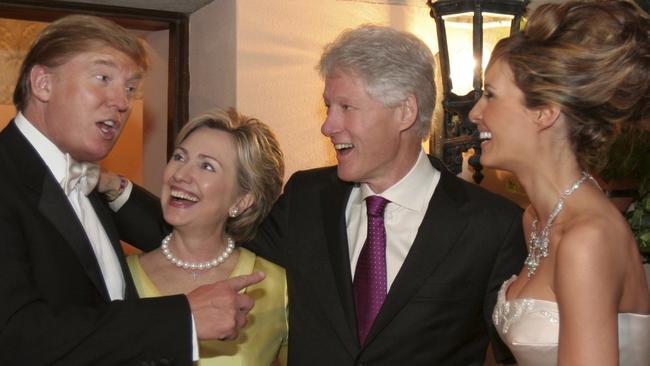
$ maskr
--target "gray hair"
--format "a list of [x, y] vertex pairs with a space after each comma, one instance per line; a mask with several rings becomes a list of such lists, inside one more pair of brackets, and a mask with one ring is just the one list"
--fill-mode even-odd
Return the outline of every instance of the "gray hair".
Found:
[[366, 82], [368, 94], [388, 107], [395, 107], [411, 94], [415, 95], [418, 107], [418, 113], [415, 129], [417, 135], [424, 140], [429, 135], [436, 96], [434, 77], [434, 60], [431, 51], [424, 42], [411, 33], [403, 32], [384, 26], [366, 24], [354, 29], [346, 30], [331, 43], [326, 46], [320, 60], [318, 67], [321, 77], [326, 78], [337, 70], [348, 70], [354, 72]]

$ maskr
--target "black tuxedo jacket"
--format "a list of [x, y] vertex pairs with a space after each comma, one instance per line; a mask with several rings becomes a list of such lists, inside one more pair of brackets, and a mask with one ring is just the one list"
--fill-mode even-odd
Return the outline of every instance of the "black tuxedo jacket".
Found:
[[335, 167], [295, 173], [288, 182], [283, 194], [259, 229], [256, 239], [248, 246], [259, 254], [276, 262], [286, 268], [289, 296], [289, 365], [483, 365], [488, 339], [492, 340], [496, 355], [502, 362], [512, 357], [499, 339], [491, 321], [491, 315], [501, 283], [520, 270], [526, 253], [521, 224], [521, 210], [515, 204], [472, 184], [463, 181], [446, 170], [438, 160], [431, 158], [432, 165], [441, 172], [441, 177], [413, 244], [389, 292], [364, 345], [360, 345], [357, 339], [355, 312], [345, 218], [345, 209], [352, 185], [338, 180]]
[[[109, 209], [95, 191], [89, 197], [118, 255], [126, 283], [125, 301], [110, 301], [99, 266], [87, 237], [64, 192], [36, 151], [12, 122], [0, 134], [0, 256], [0, 365], [153, 365], [164, 364], [187, 365], [191, 364], [191, 320], [189, 306], [184, 296], [139, 300], [134, 287], [120, 247], [118, 234]], [[127, 235], [124, 240], [143, 243], [136, 238], [131, 240]], [[159, 242], [148, 242], [149, 247], [157, 247]], [[128, 218], [129, 207], [125, 206], [123, 213]]]

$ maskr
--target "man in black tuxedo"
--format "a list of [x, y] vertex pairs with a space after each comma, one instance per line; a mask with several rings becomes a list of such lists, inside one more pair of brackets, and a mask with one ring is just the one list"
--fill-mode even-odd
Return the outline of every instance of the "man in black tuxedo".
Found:
[[[50, 24], [38, 37], [23, 63], [14, 96], [18, 114], [0, 134], [0, 313], [0, 365], [190, 365], [198, 339], [234, 339], [253, 303], [249, 296], [238, 294], [239, 289], [262, 280], [262, 273], [201, 287], [189, 294], [142, 300], [138, 298], [121, 250], [118, 234], [109, 209], [94, 189], [97, 167], [83, 162], [94, 162], [103, 158], [111, 151], [128, 117], [135, 91], [147, 66], [146, 51], [136, 38], [112, 22], [89, 16], [69, 16]], [[144, 243], [142, 250], [157, 247], [157, 243], [139, 241], [136, 230], [122, 237], [128, 241]], [[138, 220], [137, 215], [128, 204], [122, 209], [127, 218]]]
[[[282, 195], [258, 230], [256, 238], [247, 247], [286, 268], [289, 300], [289, 365], [477, 365], [483, 365], [489, 340], [498, 362], [513, 362], [512, 356], [500, 340], [490, 319], [500, 285], [520, 269], [526, 254], [521, 223], [521, 209], [512, 202], [456, 177], [438, 160], [425, 154], [420, 144], [429, 134], [435, 101], [434, 66], [433, 56], [427, 46], [415, 36], [385, 27], [366, 25], [343, 33], [324, 50], [319, 66], [325, 85], [323, 96], [328, 113], [320, 131], [332, 141], [338, 162], [337, 166], [297, 172], [289, 179]], [[155, 224], [140, 227], [147, 233], [156, 232]], [[370, 201], [379, 203], [383, 211], [374, 212], [375, 206]]]

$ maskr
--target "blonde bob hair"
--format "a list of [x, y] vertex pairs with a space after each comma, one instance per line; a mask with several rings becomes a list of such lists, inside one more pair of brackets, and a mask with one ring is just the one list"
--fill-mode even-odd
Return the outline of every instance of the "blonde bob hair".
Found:
[[238, 188], [242, 194], [250, 193], [254, 199], [251, 206], [239, 215], [235, 217], [229, 217], [226, 223], [226, 232], [237, 242], [247, 241], [253, 239], [257, 227], [268, 213], [281, 192], [283, 182], [284, 168], [283, 154], [276, 138], [267, 125], [257, 119], [239, 114], [235, 109], [231, 108], [227, 111], [216, 109], [201, 114], [184, 125], [177, 135], [175, 145], [178, 146], [194, 132], [203, 128], [210, 128], [226, 132], [231, 136], [236, 147], [237, 153], [236, 172], [236, 180]]

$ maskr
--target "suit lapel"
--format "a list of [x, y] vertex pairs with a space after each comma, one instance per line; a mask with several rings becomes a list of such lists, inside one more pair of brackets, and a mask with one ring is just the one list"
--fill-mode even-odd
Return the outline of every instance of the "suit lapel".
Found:
[[86, 234], [78, 218], [57, 182], [50, 177], [46, 177], [43, 181], [43, 188], [39, 203], [39, 210], [57, 229], [74, 251], [82, 264], [88, 276], [105, 298], [109, 300], [109, 295], [98, 263]]
[[[322, 307], [331, 320], [330, 324], [333, 325], [350, 353], [354, 355], [358, 350], [356, 333], [354, 304], [352, 294], [352, 286], [346, 226], [345, 221], [345, 208], [352, 186], [339, 180], [335, 173], [330, 176], [331, 184], [323, 190], [320, 198], [323, 217], [322, 222], [325, 235], [325, 243], [330, 267], [318, 277], [319, 296], [322, 296], [322, 304], [330, 303], [332, 299], [340, 299], [340, 306]], [[322, 281], [323, 276], [332, 276]]]
[[[466, 224], [460, 209], [464, 198], [458, 191], [454, 178], [439, 161], [432, 158], [432, 165], [441, 172], [441, 178], [430, 202], [413, 244], [368, 335], [367, 343], [371, 342], [390, 322], [418, 291], [426, 280], [445, 258], [457, 238], [462, 232]], [[357, 354], [359, 345], [356, 330], [356, 316], [353, 297], [352, 280], [345, 217], [345, 209], [353, 185], [341, 181], [332, 173], [333, 184], [321, 192], [321, 204], [323, 216], [322, 220], [331, 272], [327, 269], [318, 279], [322, 280], [326, 276], [330, 276], [334, 281], [319, 281], [317, 285], [322, 304], [328, 303], [330, 298], [340, 298], [341, 307], [323, 307], [331, 322], [351, 354]], [[314, 268], [318, 273], [321, 268]]]
[[391, 287], [383, 305], [368, 335], [367, 342], [371, 342], [395, 317], [398, 312], [406, 305], [445, 258], [457, 239], [463, 231], [467, 224], [460, 211], [458, 202], [453, 199], [457, 198], [452, 175], [443, 167], [436, 166], [441, 172], [441, 178], [429, 203], [427, 211], [416, 236], [412, 246]]
[[34, 199], [39, 211], [52, 224], [74, 251], [90, 279], [105, 298], [110, 299], [98, 263], [85, 232], [64, 192], [34, 148], [25, 138], [12, 121], [3, 131], [2, 145], [8, 152], [15, 164], [15, 172], [23, 183], [34, 193]]

